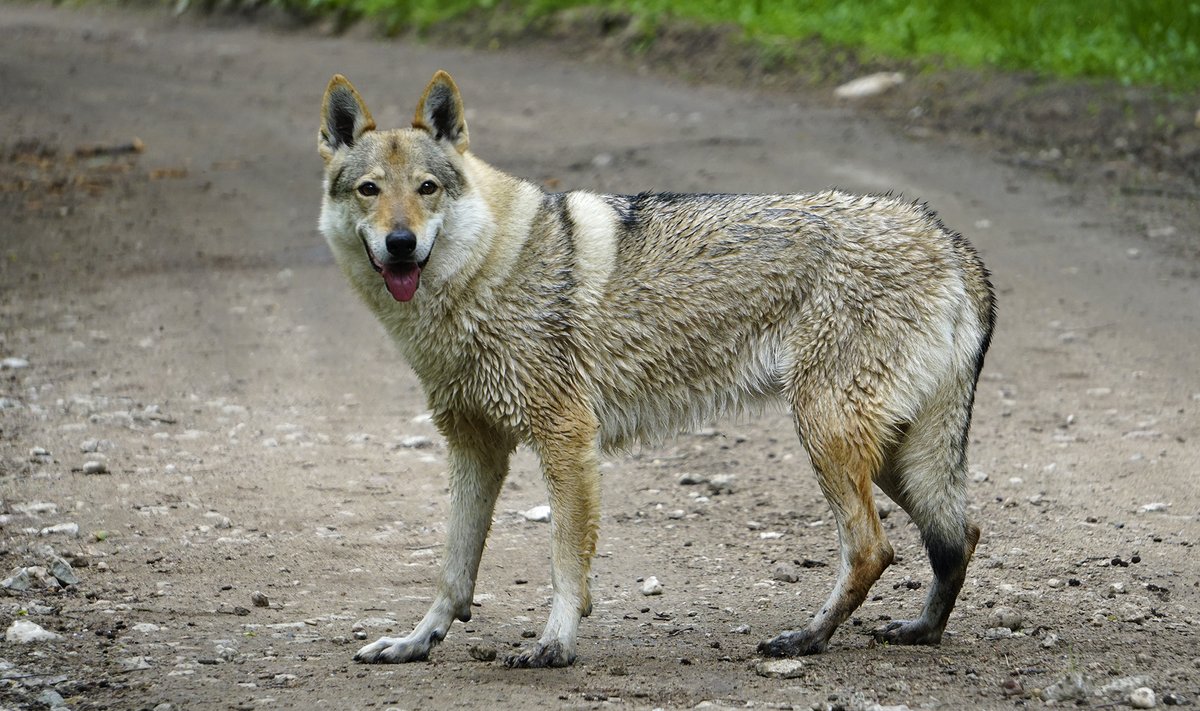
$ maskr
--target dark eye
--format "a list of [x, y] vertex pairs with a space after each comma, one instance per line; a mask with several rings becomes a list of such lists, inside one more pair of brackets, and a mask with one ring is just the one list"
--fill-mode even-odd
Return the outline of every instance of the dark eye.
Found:
[[418, 189], [418, 193], [422, 195], [432, 195], [438, 188], [437, 184], [430, 180], [423, 181]]
[[370, 197], [378, 195], [381, 191], [378, 185], [373, 182], [368, 181], [361, 184], [357, 187], [357, 192], [364, 197]]

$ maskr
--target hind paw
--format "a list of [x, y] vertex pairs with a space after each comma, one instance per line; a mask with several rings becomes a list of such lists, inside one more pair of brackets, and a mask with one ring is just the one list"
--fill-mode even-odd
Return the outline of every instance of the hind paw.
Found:
[[827, 641], [805, 630], [800, 631], [787, 631], [768, 641], [760, 642], [757, 648], [760, 654], [771, 657], [791, 657], [811, 655], [822, 653], [826, 649]]
[[534, 649], [523, 653], [507, 657], [504, 664], [510, 668], [531, 668], [564, 667], [571, 665], [575, 660], [575, 654], [566, 652], [561, 642], [555, 641], [548, 644], [539, 643]]
[[936, 645], [941, 642], [942, 630], [933, 628], [921, 619], [909, 621], [893, 621], [885, 626], [873, 630], [871, 634], [877, 642], [900, 645]]

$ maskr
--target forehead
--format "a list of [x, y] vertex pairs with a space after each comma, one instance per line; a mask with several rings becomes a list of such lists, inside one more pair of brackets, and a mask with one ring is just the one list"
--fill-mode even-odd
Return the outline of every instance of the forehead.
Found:
[[347, 157], [347, 168], [356, 168], [364, 173], [379, 169], [386, 173], [407, 174], [415, 172], [439, 173], [449, 167], [451, 161], [445, 151], [426, 131], [410, 128], [383, 131], [373, 131], [362, 135]]

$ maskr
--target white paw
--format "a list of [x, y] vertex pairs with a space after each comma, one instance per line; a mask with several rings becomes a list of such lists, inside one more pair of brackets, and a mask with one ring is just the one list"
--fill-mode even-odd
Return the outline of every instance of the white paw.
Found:
[[363, 647], [355, 654], [354, 660], [363, 663], [401, 663], [426, 660], [432, 645], [429, 639], [416, 639], [412, 637], [400, 638], [383, 637], [376, 641]]

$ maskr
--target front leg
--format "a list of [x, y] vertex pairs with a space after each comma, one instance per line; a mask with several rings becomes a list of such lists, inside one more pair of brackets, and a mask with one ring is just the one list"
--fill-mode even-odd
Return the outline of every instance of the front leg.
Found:
[[446, 544], [446, 552], [436, 596], [426, 615], [409, 635], [399, 638], [384, 637], [360, 649], [354, 657], [356, 661], [370, 663], [398, 663], [427, 659], [431, 648], [444, 639], [453, 620], [469, 621], [478, 568], [498, 495], [508, 470], [508, 459], [513, 447], [509, 439], [489, 428], [448, 415], [441, 415], [436, 420], [449, 445], [449, 483], [451, 502]]
[[543, 427], [535, 428], [535, 440], [549, 492], [551, 511], [551, 570], [553, 590], [552, 607], [544, 632], [534, 649], [505, 659], [508, 667], [530, 668], [567, 666], [575, 661], [576, 638], [581, 617], [591, 609], [588, 581], [591, 560], [595, 553], [599, 526], [599, 476], [596, 420], [590, 412], [576, 407], [549, 416]]

